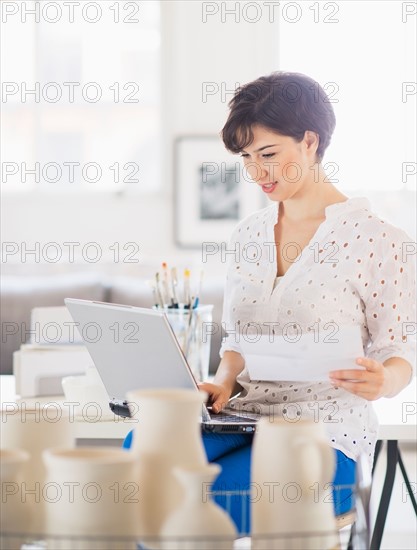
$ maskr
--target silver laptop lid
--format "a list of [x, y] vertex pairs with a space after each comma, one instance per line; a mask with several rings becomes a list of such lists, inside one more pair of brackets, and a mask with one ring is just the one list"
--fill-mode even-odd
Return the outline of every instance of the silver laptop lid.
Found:
[[164, 387], [197, 389], [197, 386], [165, 314], [150, 309], [67, 298], [64, 302], [72, 316], [105, 386], [110, 398], [123, 399], [128, 391], [137, 389], [160, 388]]

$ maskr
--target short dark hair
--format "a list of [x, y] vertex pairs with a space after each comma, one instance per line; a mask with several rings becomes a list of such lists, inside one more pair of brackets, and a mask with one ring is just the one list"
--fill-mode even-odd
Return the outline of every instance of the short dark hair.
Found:
[[238, 88], [229, 104], [230, 112], [226, 123], [221, 132], [221, 136], [226, 148], [233, 153], [238, 153], [243, 150], [253, 141], [252, 125], [259, 125], [283, 135], [291, 137], [300, 142], [303, 138], [306, 130], [313, 131], [319, 135], [319, 144], [316, 156], [321, 161], [330, 142], [336, 121], [332, 105], [322, 87], [311, 78], [301, 73], [277, 71], [259, 78]]

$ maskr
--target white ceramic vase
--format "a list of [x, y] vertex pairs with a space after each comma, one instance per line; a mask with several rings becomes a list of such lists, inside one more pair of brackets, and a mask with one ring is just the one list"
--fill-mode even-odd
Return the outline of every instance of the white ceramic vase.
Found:
[[39, 403], [26, 405], [24, 402], [6, 404], [0, 412], [1, 420], [0, 447], [6, 449], [21, 449], [27, 451], [30, 455], [30, 467], [26, 469], [24, 483], [22, 489], [32, 506], [32, 513], [31, 532], [35, 534], [42, 533], [44, 528], [43, 513], [44, 503], [43, 492], [45, 477], [45, 470], [42, 458], [43, 451], [49, 447], [61, 446], [66, 447], [71, 447], [75, 444], [74, 429], [74, 419], [70, 409], [62, 409], [56, 402], [45, 405]]
[[173, 472], [173, 467], [201, 467], [208, 464], [201, 437], [200, 419], [202, 405], [207, 397], [205, 393], [186, 389], [155, 389], [130, 392], [127, 396], [134, 418], [138, 421], [133, 440], [132, 453], [138, 458], [141, 499], [141, 511], [140, 516], [143, 523], [143, 533], [148, 541], [156, 540], [160, 533], [162, 526], [171, 513], [180, 506], [184, 497], [184, 490]]
[[11, 550], [19, 550], [27, 537], [23, 534], [27, 531], [31, 521], [31, 507], [30, 502], [24, 502], [22, 495], [22, 484], [25, 478], [25, 472], [29, 458], [29, 454], [24, 451], [16, 449], [2, 449], [0, 452], [0, 469], [1, 491], [0, 516], [0, 548]]
[[73, 449], [49, 449], [44, 452], [44, 458], [47, 469], [45, 500], [46, 531], [52, 548], [70, 550], [92, 549], [99, 550], [135, 550], [140, 530], [139, 515], [139, 502], [140, 494], [137, 473], [137, 462], [133, 456], [122, 449], [101, 447], [81, 447]]
[[335, 468], [334, 450], [328, 444], [321, 424], [305, 421], [291, 423], [284, 420], [264, 417], [260, 420], [253, 444], [252, 471], [252, 522], [253, 548], [257, 550], [288, 550], [302, 548], [308, 550], [326, 550], [337, 546], [338, 538], [332, 501], [325, 498], [330, 490], [326, 484], [332, 484]]
[[211, 487], [214, 479], [220, 473], [220, 466], [216, 464], [210, 464], [206, 466], [193, 468], [174, 468], [174, 472], [184, 488], [185, 497], [182, 505], [170, 515], [164, 524], [161, 531], [162, 547], [167, 550], [211, 550], [215, 548], [219, 550], [232, 550], [237, 533], [234, 525], [227, 513], [210, 498]]
[[104, 385], [95, 366], [91, 364], [86, 370], [85, 375], [75, 376], [69, 376], [62, 379], [62, 386], [65, 396], [66, 402], [71, 403], [74, 408], [74, 413], [77, 419], [85, 417], [88, 421], [88, 415], [93, 413], [102, 420], [110, 420], [114, 419], [114, 414], [109, 407], [109, 397]]

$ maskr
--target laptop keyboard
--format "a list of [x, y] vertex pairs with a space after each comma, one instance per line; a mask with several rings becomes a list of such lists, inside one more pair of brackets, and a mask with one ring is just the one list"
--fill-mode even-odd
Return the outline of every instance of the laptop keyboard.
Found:
[[212, 412], [210, 412], [211, 419], [229, 423], [250, 423], [252, 424], [258, 420], [256, 418], [252, 418], [246, 417], [236, 414], [236, 415], [224, 413], [219, 413], [215, 414]]

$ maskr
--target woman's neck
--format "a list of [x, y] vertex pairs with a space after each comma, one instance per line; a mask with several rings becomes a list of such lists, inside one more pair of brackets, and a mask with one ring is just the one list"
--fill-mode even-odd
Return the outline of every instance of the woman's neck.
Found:
[[330, 205], [348, 200], [348, 197], [343, 194], [332, 184], [327, 179], [327, 177], [320, 164], [319, 177], [315, 182], [315, 177], [312, 173], [311, 177], [295, 195], [288, 199], [280, 202], [279, 207], [279, 214], [282, 221], [290, 223], [297, 223], [305, 221], [325, 219], [325, 208]]

